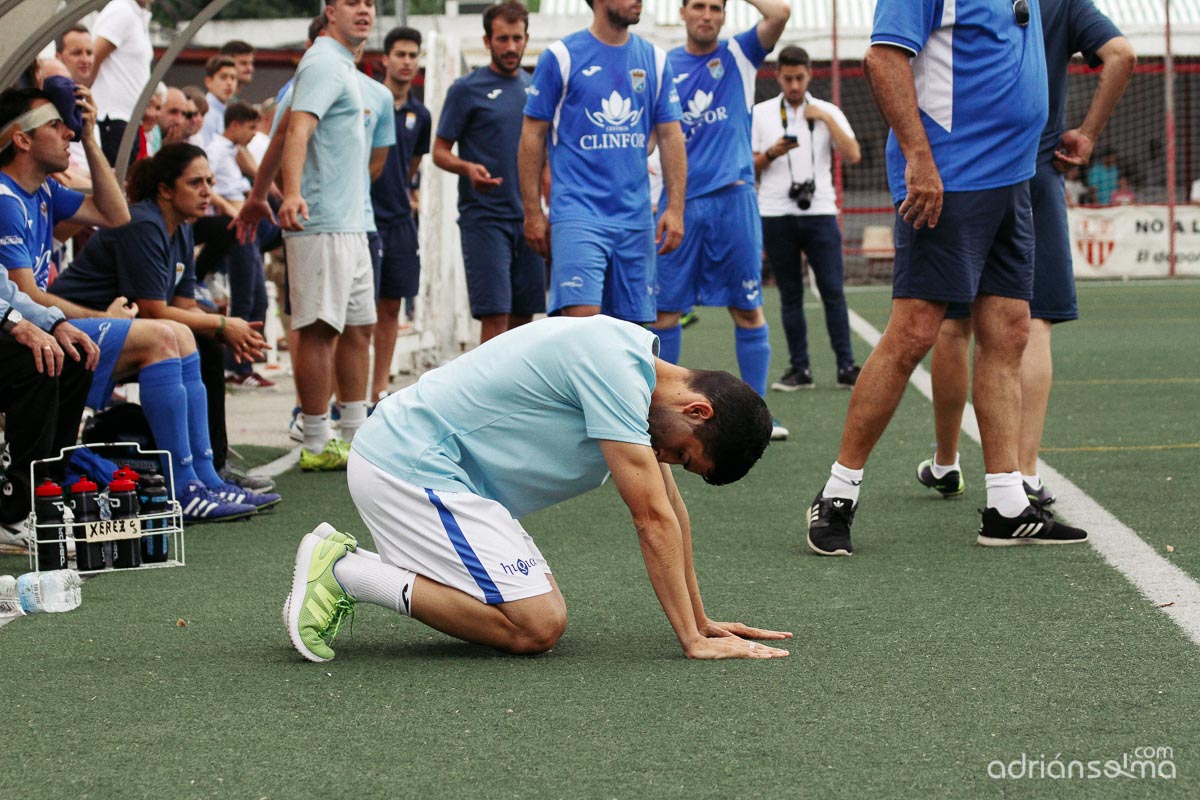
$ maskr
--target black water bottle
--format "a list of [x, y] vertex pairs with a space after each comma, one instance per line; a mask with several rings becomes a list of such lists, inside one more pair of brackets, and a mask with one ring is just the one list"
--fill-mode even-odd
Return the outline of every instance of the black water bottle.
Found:
[[81, 476], [80, 480], [70, 486], [70, 506], [73, 512], [73, 535], [76, 541], [77, 566], [80, 572], [101, 570], [112, 565], [112, 548], [110, 542], [88, 542], [86, 535], [88, 524], [101, 521], [101, 516], [98, 498], [98, 485], [85, 476]]
[[169, 497], [164, 476], [154, 472], [143, 472], [138, 479], [138, 498], [143, 516], [142, 520], [141, 555], [143, 563], [161, 563], [168, 560], [170, 536], [164, 532], [170, 525], [168, 517], [146, 518], [150, 515], [166, 514], [169, 510]]
[[[107, 488], [111, 519], [115, 527], [122, 524], [134, 533], [141, 532], [137, 520], [139, 505], [135, 481], [129, 477], [129, 473], [119, 469]], [[113, 540], [113, 567], [119, 569], [139, 567], [141, 563], [140, 536]]]
[[[35, 490], [35, 514], [38, 561], [38, 570], [44, 572], [68, 568], [68, 554], [66, 538], [66, 530], [63, 524], [63, 495], [62, 488], [47, 477]], [[55, 527], [44, 527], [52, 524]]]

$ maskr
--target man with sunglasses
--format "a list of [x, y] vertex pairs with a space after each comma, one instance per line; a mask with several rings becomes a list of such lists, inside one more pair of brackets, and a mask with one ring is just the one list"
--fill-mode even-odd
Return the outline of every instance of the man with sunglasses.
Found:
[[1040, 505], [1032, 505], [1023, 489], [1018, 460], [1018, 428], [1021, 408], [1020, 365], [1030, 326], [1034, 240], [1029, 181], [1034, 176], [1040, 136], [1047, 120], [1048, 89], [1042, 27], [1036, 1], [963, 0], [952, 5], [933, 0], [879, 0], [864, 69], [874, 97], [891, 128], [887, 146], [888, 182], [897, 211], [895, 225], [896, 256], [891, 316], [885, 333], [864, 365], [851, 398], [837, 461], [809, 510], [807, 545], [819, 555], [847, 556], [853, 553], [850, 534], [866, 461], [897, 408], [912, 372], [934, 343], [948, 303], [970, 303], [976, 341], [974, 392], [986, 471], [987, 499], [977, 541], [985, 545], [1028, 543], [1062, 544], [1086, 541], [1087, 533], [1057, 521]]

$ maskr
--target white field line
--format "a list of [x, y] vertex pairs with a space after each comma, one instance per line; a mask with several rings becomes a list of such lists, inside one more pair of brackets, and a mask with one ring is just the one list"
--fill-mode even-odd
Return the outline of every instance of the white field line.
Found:
[[298, 445], [289, 452], [271, 462], [254, 468], [248, 471], [252, 475], [273, 479], [297, 464], [301, 447], [302, 446]]
[[[1091, 545], [1114, 568], [1129, 580], [1144, 596], [1172, 619], [1195, 644], [1200, 645], [1200, 585], [1186, 573], [1167, 560], [1126, 525], [1066, 478], [1040, 459], [1038, 472], [1056, 493], [1055, 510], [1088, 532]], [[851, 328], [873, 348], [882, 334], [862, 317], [850, 309]], [[930, 373], [919, 364], [910, 381], [926, 398], [932, 401]], [[975, 442], [981, 441], [973, 405], [968, 403], [964, 411], [962, 429]]]

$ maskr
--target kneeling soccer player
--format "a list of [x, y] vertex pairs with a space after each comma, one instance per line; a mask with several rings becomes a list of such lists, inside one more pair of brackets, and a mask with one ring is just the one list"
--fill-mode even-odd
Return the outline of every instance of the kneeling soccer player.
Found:
[[768, 444], [772, 425], [765, 403], [750, 387], [728, 373], [685, 369], [656, 358], [658, 339], [640, 326], [600, 316], [588, 318], [550, 318], [512, 330], [426, 375], [414, 385], [382, 401], [354, 441], [347, 469], [352, 499], [379, 549], [378, 555], [359, 548], [354, 538], [323, 523], [301, 540], [284, 614], [292, 643], [306, 659], [321, 662], [334, 658], [330, 643], [358, 600], [388, 607], [457, 638], [518, 654], [543, 653], [554, 646], [566, 627], [565, 602], [542, 555], [517, 518], [599, 487], [609, 474], [631, 512], [651, 582], [686, 655], [691, 658], [778, 657], [789, 653], [748, 639], [785, 639], [792, 634], [709, 620], [705, 612], [693, 568], [689, 517], [668, 465], [678, 464], [718, 486], [743, 478]]

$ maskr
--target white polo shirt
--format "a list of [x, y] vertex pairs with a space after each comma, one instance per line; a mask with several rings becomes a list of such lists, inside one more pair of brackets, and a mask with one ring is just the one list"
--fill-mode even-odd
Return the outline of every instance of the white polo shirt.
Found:
[[[825, 122], [815, 122], [811, 133], [804, 113], [809, 103], [828, 112], [852, 139], [855, 135], [842, 111], [833, 104], [817, 99], [806, 93], [804, 102], [797, 109], [785, 102], [782, 95], [755, 105], [753, 110], [751, 136], [753, 152], [762, 154], [784, 135], [781, 104], [787, 119], [787, 133], [797, 136], [798, 146], [767, 164], [759, 175], [758, 200], [760, 217], [836, 215], [838, 211], [832, 177], [833, 139]], [[809, 210], [801, 210], [788, 195], [792, 183], [802, 183], [811, 178], [815, 181], [816, 188]]]
[[102, 63], [96, 73], [92, 89], [100, 120], [107, 118], [129, 121], [139, 96], [149, 81], [153, 51], [149, 33], [150, 10], [142, 7], [134, 0], [111, 0], [98, 15], [92, 30], [93, 39], [104, 38], [117, 47]]
[[205, 149], [208, 155], [209, 165], [214, 175], [214, 183], [213, 190], [225, 200], [238, 201], [244, 200], [251, 187], [250, 182], [241, 171], [237, 163], [236, 145], [223, 134], [214, 135]]

